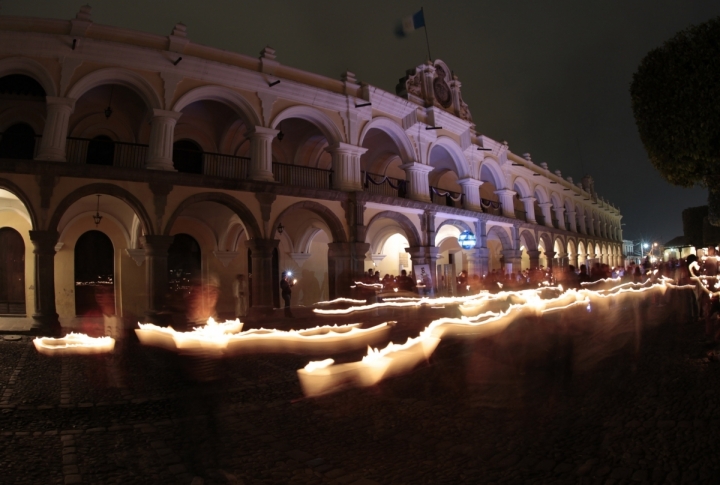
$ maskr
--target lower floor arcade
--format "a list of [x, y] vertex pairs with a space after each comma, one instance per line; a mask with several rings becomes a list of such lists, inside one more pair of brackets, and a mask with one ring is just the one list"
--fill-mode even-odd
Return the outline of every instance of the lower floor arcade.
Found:
[[[39, 328], [58, 329], [86, 316], [117, 315], [129, 323], [157, 318], [162, 314], [184, 314], [191, 321], [202, 321], [212, 314], [230, 318], [250, 312], [263, 312], [280, 306], [279, 274], [290, 271], [296, 281], [292, 290], [291, 305], [306, 305], [351, 295], [351, 287], [369, 268], [383, 275], [398, 275], [404, 270], [416, 278], [415, 269], [422, 265], [435, 292], [452, 292], [454, 287], [443, 283], [463, 271], [481, 278], [493, 271], [510, 273], [537, 267], [553, 268], [599, 262], [614, 266], [622, 263], [619, 243], [490, 214], [368, 194], [291, 188], [252, 181], [239, 187], [181, 185], [181, 175], [151, 174], [150, 180], [105, 179], [35, 173], [5, 173], [0, 181], [0, 316], [33, 316]], [[474, 247], [462, 249], [457, 237], [467, 230], [475, 236]]]

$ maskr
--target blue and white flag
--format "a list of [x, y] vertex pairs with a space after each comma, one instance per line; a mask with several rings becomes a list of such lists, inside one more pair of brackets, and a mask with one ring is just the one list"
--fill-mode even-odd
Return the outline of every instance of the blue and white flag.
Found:
[[425, 27], [425, 22], [423, 10], [422, 9], [410, 16], [403, 18], [400, 25], [398, 26], [397, 33], [400, 36], [405, 36], [413, 31], [423, 27]]

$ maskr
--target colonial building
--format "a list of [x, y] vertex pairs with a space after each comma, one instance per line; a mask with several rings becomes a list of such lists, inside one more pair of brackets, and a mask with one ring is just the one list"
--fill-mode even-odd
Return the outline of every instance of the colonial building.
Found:
[[[0, 315], [26, 315], [48, 330], [97, 308], [92, 288], [105, 287], [113, 313], [132, 321], [163, 310], [195, 280], [219, 282], [218, 312], [231, 314], [235, 306], [234, 281], [237, 274], [248, 275], [251, 311], [260, 312], [279, 305], [278, 273], [291, 269], [299, 280], [293, 290], [293, 304], [308, 304], [349, 294], [353, 281], [370, 267], [391, 275], [419, 264], [427, 265], [440, 291], [461, 269], [483, 276], [493, 269], [512, 271], [530, 267], [622, 261], [621, 213], [596, 193], [591, 176], [577, 182], [480, 133], [462, 96], [461, 83], [443, 61], [427, 62], [406, 73], [393, 93], [357, 81], [350, 71], [336, 80], [282, 65], [268, 46], [256, 58], [194, 44], [181, 23], [167, 37], [94, 24], [87, 6], [72, 20], [0, 17], [0, 280]], [[462, 250], [456, 237], [466, 230], [476, 235], [476, 246]]]

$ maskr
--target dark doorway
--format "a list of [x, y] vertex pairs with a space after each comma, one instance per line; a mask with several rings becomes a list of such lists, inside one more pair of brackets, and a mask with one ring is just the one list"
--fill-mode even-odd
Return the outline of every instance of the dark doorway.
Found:
[[253, 296], [252, 273], [253, 269], [252, 262], [252, 250], [248, 249], [247, 257], [248, 279], [248, 308], [251, 308], [253, 305]]
[[278, 248], [274, 248], [272, 258], [272, 272], [273, 278], [272, 282], [273, 288], [273, 308], [280, 308], [280, 287], [279, 289], [280, 281], [279, 258]]
[[35, 132], [29, 125], [21, 123], [10, 126], [2, 133], [0, 141], [0, 158], [17, 159], [26, 159], [30, 160], [34, 158], [35, 148]]
[[114, 249], [110, 238], [102, 232], [95, 230], [91, 230], [81, 235], [76, 244], [74, 252], [75, 260], [74, 266], [75, 272], [75, 305], [76, 315], [95, 316], [115, 314], [114, 277]]
[[177, 141], [173, 145], [173, 163], [174, 167], [178, 172], [198, 174], [203, 174], [203, 152], [200, 146], [195, 142], [186, 139]]
[[87, 164], [91, 164], [109, 166], [113, 166], [115, 145], [112, 139], [107, 136], [102, 135], [94, 138], [89, 142], [87, 151], [86, 162]]
[[22, 315], [26, 314], [25, 291], [25, 246], [22, 236], [15, 230], [11, 228], [1, 228], [0, 233], [0, 314]]
[[175, 311], [186, 312], [186, 299], [193, 285], [200, 283], [201, 269], [201, 252], [199, 244], [192, 236], [180, 233], [174, 236], [173, 242], [169, 248], [168, 253], [168, 288], [169, 294], [168, 302]]

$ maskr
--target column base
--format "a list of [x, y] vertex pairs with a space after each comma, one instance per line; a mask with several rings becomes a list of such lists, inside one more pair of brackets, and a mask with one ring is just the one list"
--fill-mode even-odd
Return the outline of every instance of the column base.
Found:
[[35, 160], [40, 161], [49, 161], [66, 162], [66, 157], [64, 151], [46, 151], [44, 152], [40, 152], [35, 158]]
[[146, 169], [152, 170], [173, 171], [178, 171], [174, 168], [172, 160], [170, 160], [169, 163], [166, 161], [162, 161], [156, 160], [154, 161], [148, 161], [145, 166]]
[[33, 323], [30, 331], [33, 335], [53, 337], [58, 337], [62, 336], [62, 331], [58, 316], [58, 314], [50, 315], [43, 315], [35, 314], [31, 317], [33, 318]]
[[264, 171], [260, 171], [256, 172], [252, 172], [248, 174], [248, 178], [255, 181], [271, 182], [275, 182], [274, 176], [272, 172]]

